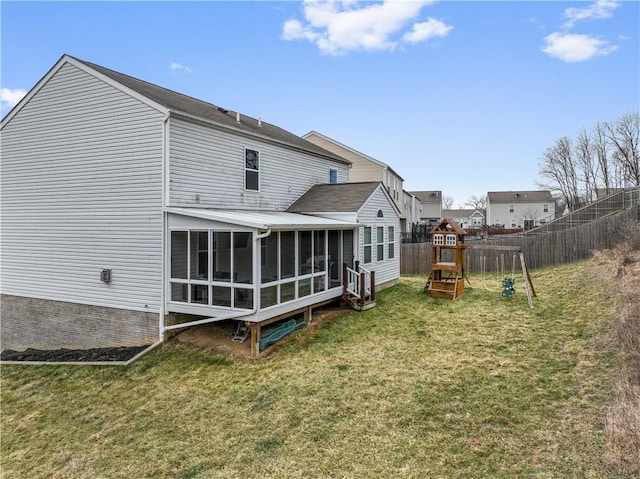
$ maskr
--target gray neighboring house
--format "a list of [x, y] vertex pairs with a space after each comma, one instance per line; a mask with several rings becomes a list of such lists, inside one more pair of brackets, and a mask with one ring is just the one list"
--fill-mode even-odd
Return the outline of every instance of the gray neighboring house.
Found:
[[442, 209], [442, 191], [411, 191], [410, 193], [417, 197], [421, 205], [420, 218], [421, 222], [438, 222], [443, 218]]
[[[2, 310], [1, 348], [22, 350], [28, 347], [43, 349], [136, 346], [162, 341], [175, 322], [235, 320], [255, 326], [342, 297], [342, 269], [333, 265], [358, 260], [373, 270], [380, 269], [375, 282], [390, 284], [399, 277], [399, 212], [381, 185], [346, 191], [351, 162], [276, 126], [64, 54], [1, 123], [1, 244], [0, 271]], [[310, 200], [289, 211], [297, 201], [314, 194], [316, 185], [335, 182], [315, 206]], [[356, 199], [351, 211], [343, 211], [343, 196]], [[375, 254], [382, 245], [384, 257]]]
[[506, 228], [521, 228], [528, 230], [551, 221], [555, 218], [555, 202], [549, 190], [541, 190], [539, 191], [519, 191], [487, 192], [487, 201], [486, 218], [488, 226], [500, 225]]

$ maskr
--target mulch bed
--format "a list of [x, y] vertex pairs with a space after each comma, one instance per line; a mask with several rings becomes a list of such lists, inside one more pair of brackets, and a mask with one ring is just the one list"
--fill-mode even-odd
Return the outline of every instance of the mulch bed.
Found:
[[23, 361], [27, 362], [31, 361], [46, 362], [100, 362], [127, 361], [149, 346], [141, 346], [139, 347], [126, 347], [100, 348], [81, 350], [64, 349], [52, 350], [41, 350], [29, 348], [24, 351], [5, 350], [0, 353], [0, 360], [5, 361]]

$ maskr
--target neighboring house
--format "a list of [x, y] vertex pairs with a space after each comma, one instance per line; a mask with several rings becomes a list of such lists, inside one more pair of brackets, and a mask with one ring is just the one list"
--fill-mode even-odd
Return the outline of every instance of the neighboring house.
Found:
[[520, 191], [488, 192], [487, 197], [487, 207], [486, 214], [487, 224], [491, 226], [502, 226], [506, 228], [521, 228], [528, 230], [555, 219], [555, 202], [549, 190], [541, 191]]
[[342, 262], [352, 265], [354, 258], [376, 273], [376, 284], [391, 284], [399, 278], [399, 211], [382, 185], [348, 186], [350, 162], [281, 128], [66, 55], [62, 57], [1, 123], [1, 221], [2, 349], [86, 348], [143, 345], [164, 339], [166, 331], [189, 324], [228, 319], [248, 322], [253, 332], [266, 322], [342, 297]]
[[351, 168], [349, 172], [349, 182], [366, 182], [373, 181], [382, 182], [386, 188], [390, 196], [401, 213], [401, 229], [403, 233], [411, 229], [411, 219], [405, 216], [405, 211], [403, 207], [403, 178], [388, 165], [382, 162], [315, 131], [312, 131], [302, 136], [303, 138], [350, 161], [351, 163]]
[[443, 216], [454, 221], [464, 229], [480, 229], [484, 224], [485, 216], [479, 209], [453, 209], [451, 210], [443, 210]]
[[402, 195], [403, 199], [402, 206], [402, 214], [401, 218], [406, 222], [406, 228], [403, 232], [412, 232], [412, 225], [416, 225], [420, 222], [421, 204], [418, 198], [410, 192], [403, 190]]
[[424, 222], [431, 222], [435, 223], [440, 221], [443, 217], [442, 210], [442, 191], [411, 191], [410, 193], [417, 197], [421, 205], [420, 220]]

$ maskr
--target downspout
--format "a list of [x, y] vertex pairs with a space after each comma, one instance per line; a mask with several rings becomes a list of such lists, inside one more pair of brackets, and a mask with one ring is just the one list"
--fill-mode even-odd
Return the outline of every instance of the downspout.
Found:
[[[255, 314], [258, 309], [258, 295], [254, 294], [255, 299], [254, 302], [254, 306], [251, 310], [240, 314], [234, 313], [230, 313], [227, 315], [202, 319], [168, 326], [163, 326], [161, 330], [161, 334], [164, 338], [164, 333], [171, 330], [179, 329], [228, 319], [236, 319]], [[255, 238], [257, 243], [257, 241], [270, 235], [272, 231], [270, 227], [267, 227], [267, 230], [263, 233], [257, 234]]]
[[161, 254], [162, 258], [161, 265], [161, 298], [159, 314], [159, 336], [158, 343], [164, 342], [165, 322], [166, 281], [166, 274], [167, 250], [166, 246], [167, 242], [167, 214], [164, 208], [167, 206], [168, 184], [169, 186], [168, 177], [168, 156], [168, 124], [170, 116], [168, 111], [162, 123], [162, 216], [162, 231]]

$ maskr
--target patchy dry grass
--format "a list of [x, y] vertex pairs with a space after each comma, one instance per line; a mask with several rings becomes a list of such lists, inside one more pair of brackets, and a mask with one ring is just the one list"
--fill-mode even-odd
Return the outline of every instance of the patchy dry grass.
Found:
[[610, 469], [625, 477], [634, 478], [640, 477], [640, 263], [640, 221], [625, 232], [625, 240], [614, 250], [598, 253], [596, 257], [600, 264], [611, 273], [615, 273], [623, 298], [614, 329], [616, 345], [619, 351], [618, 366], [618, 374], [615, 386], [615, 395], [607, 412], [605, 426], [608, 449], [605, 457]]
[[325, 478], [606, 478], [615, 474], [606, 464], [605, 411], [615, 385], [611, 372], [617, 359], [610, 330], [620, 296], [612, 281], [602, 280], [603, 265], [594, 260], [531, 273], [538, 296], [530, 310], [520, 280], [515, 298], [503, 299], [496, 284], [493, 292], [481, 287], [480, 277], [470, 277], [474, 286], [455, 302], [432, 298], [422, 292], [425, 277], [405, 277], [399, 285], [379, 293], [377, 308], [362, 313], [348, 312], [325, 323], [322, 328], [309, 327], [289, 336], [269, 359], [257, 360], [225, 357], [208, 350], [161, 348], [128, 367], [4, 366], [1, 372], [2, 385], [1, 452], [2, 477], [57, 478]]

